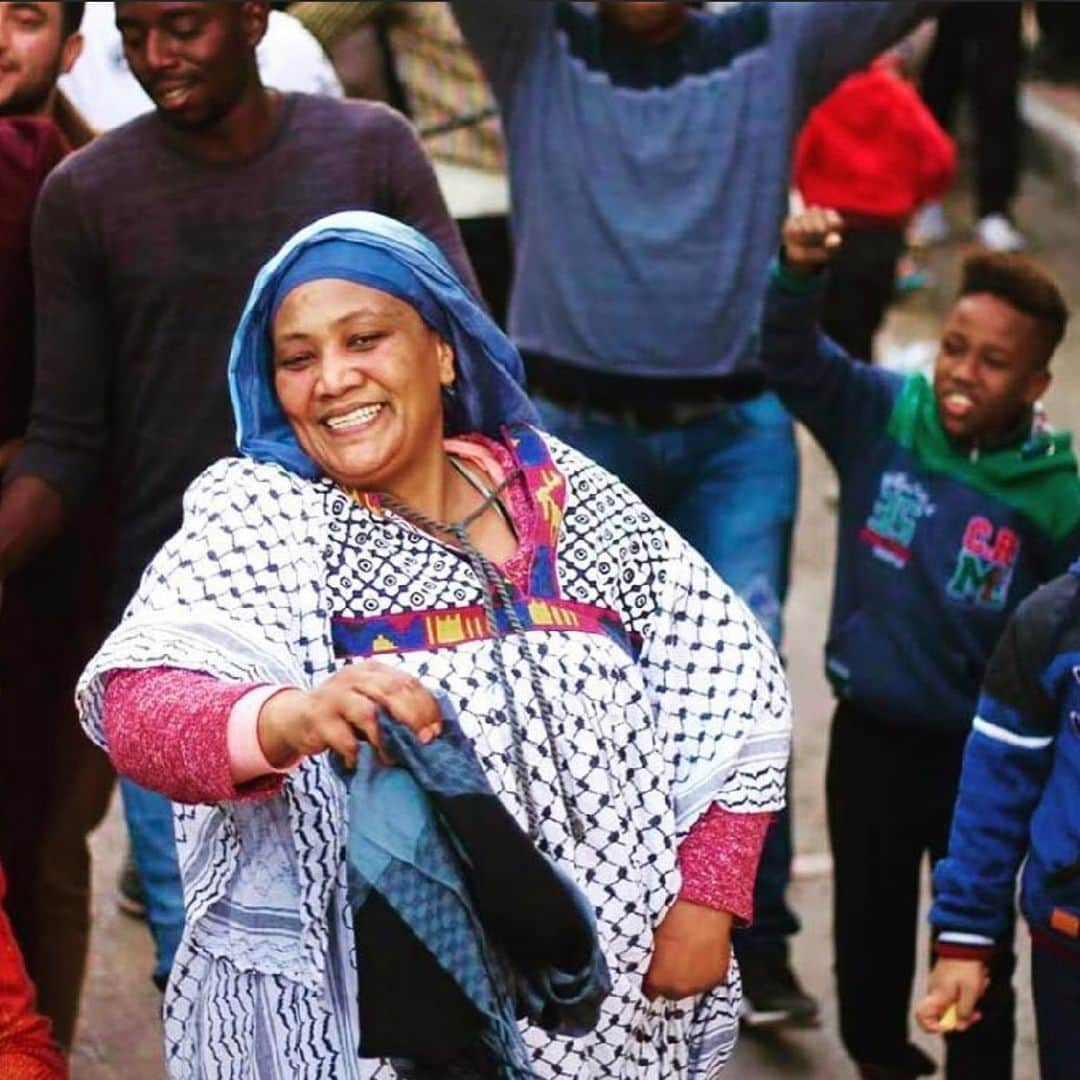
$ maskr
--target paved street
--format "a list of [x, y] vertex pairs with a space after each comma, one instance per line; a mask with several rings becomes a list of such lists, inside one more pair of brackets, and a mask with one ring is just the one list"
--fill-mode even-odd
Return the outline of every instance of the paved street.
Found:
[[[822, 793], [827, 724], [832, 704], [821, 672], [821, 653], [830, 594], [835, 520], [825, 501], [834, 481], [819, 452], [804, 439], [803, 489], [786, 644], [796, 705], [795, 803], [797, 842], [803, 873], [791, 896], [806, 925], [795, 941], [796, 965], [807, 985], [824, 1003], [824, 1023], [819, 1030], [766, 1037], [744, 1037], [726, 1076], [739, 1080], [775, 1077], [820, 1077], [842, 1080], [852, 1075], [835, 1034], [834, 1007], [830, 991], [830, 891]], [[153, 1080], [161, 1075], [157, 992], [149, 982], [151, 959], [146, 928], [115, 912], [113, 888], [122, 845], [122, 827], [115, 807], [95, 839], [96, 920], [81, 1032], [74, 1058], [74, 1080]], [[1063, 281], [1073, 310], [1080, 312], [1080, 216], [1068, 195], [1036, 176], [1028, 176], [1017, 214], [1037, 253]], [[888, 338], [899, 343], [932, 338], [938, 314], [951, 294], [961, 245], [951, 245], [933, 253], [927, 262], [941, 283], [912, 298], [891, 316]], [[1055, 365], [1056, 382], [1048, 401], [1051, 420], [1059, 426], [1080, 430], [1080, 317]], [[1022, 1002], [1017, 1079], [1032, 1080], [1037, 1077], [1025, 962], [1019, 981]], [[956, 222], [970, 221], [968, 204], [959, 201], [954, 207]], [[912, 798], [918, 798], [918, 776], [912, 776]], [[926, 1049], [938, 1055], [934, 1040], [925, 1040]]]

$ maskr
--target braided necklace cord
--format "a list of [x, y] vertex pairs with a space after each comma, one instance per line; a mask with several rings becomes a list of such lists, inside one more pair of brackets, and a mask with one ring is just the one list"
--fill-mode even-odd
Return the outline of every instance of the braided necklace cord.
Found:
[[539, 816], [524, 756], [522, 724], [507, 670], [504, 648], [505, 635], [499, 624], [495, 605], [500, 605], [505, 612], [511, 633], [518, 635], [530, 682], [551, 754], [560, 796], [566, 812], [572, 837], [579, 843], [584, 839], [585, 831], [580, 815], [570, 797], [564, 773], [565, 765], [556, 743], [551, 705], [543, 690], [538, 663], [506, 582], [496, 566], [475, 545], [468, 536], [467, 528], [494, 505], [498, 505], [499, 498], [517, 475], [516, 471], [509, 474], [498, 487], [487, 492], [480, 506], [457, 523], [444, 523], [403, 504], [391, 496], [382, 494], [378, 497], [383, 505], [414, 525], [428, 532], [452, 537], [460, 547], [481, 584], [483, 610], [495, 647], [493, 654], [497, 676], [504, 698], [503, 714], [510, 726], [513, 767], [517, 785], [525, 806], [529, 836], [535, 842], [540, 836]]

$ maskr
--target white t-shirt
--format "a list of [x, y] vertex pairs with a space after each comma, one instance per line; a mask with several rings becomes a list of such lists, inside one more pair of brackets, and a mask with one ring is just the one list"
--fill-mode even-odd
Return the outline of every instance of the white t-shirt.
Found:
[[[86, 4], [82, 30], [85, 41], [83, 53], [70, 74], [61, 77], [59, 87], [95, 129], [105, 130], [115, 127], [152, 108], [152, 103], [130, 72], [124, 58], [120, 33], [115, 26], [114, 3], [97, 1]], [[286, 91], [296, 91], [342, 97], [344, 92], [331, 63], [316, 38], [293, 16], [276, 10], [270, 13], [267, 31], [257, 50], [259, 69], [264, 85]]]

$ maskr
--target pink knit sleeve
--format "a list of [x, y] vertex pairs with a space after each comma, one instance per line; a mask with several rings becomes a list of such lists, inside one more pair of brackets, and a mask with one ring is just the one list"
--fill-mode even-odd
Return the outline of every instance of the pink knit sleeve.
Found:
[[678, 850], [678, 860], [683, 882], [680, 898], [712, 909], [728, 911], [743, 925], [752, 921], [754, 883], [765, 835], [772, 817], [771, 813], [733, 813], [714, 803], [691, 828]]
[[281, 774], [264, 775], [240, 786], [235, 783], [230, 762], [228, 732], [233, 705], [258, 685], [227, 683], [205, 673], [167, 668], [142, 670], [124, 670], [113, 673], [106, 688], [103, 722], [111, 759], [120, 774], [153, 791], [160, 792], [176, 802], [209, 804], [267, 797], [278, 792], [283, 780]]

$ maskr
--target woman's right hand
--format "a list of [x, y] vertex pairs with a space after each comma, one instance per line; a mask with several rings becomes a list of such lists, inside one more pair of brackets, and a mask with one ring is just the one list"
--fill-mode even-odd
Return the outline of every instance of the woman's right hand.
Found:
[[345, 667], [312, 691], [284, 690], [274, 695], [263, 706], [258, 717], [258, 739], [264, 754], [272, 766], [279, 769], [300, 757], [314, 755], [329, 749], [336, 751], [350, 769], [355, 767], [360, 737], [371, 743], [384, 764], [389, 762], [381, 743], [377, 719], [378, 708], [382, 707], [397, 721], [409, 727], [422, 743], [427, 743], [441, 734], [442, 718], [437, 700], [417, 679], [397, 669], [372, 661], [360, 661]]
[[975, 959], [942, 958], [937, 960], [930, 974], [928, 992], [915, 1010], [916, 1019], [925, 1030], [934, 1035], [947, 1033], [941, 1022], [951, 1006], [956, 1006], [956, 1021], [951, 1030], [958, 1032], [965, 1031], [981, 1019], [981, 1014], [976, 1009], [976, 1004], [985, 992], [989, 984], [986, 967], [982, 961]]

